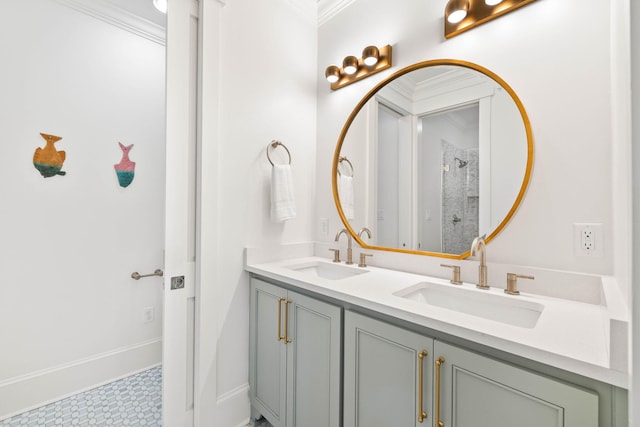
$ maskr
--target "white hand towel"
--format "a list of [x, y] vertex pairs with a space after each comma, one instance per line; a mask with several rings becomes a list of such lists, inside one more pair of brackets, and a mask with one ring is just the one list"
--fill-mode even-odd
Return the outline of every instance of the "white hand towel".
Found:
[[275, 164], [272, 169], [271, 192], [271, 220], [274, 222], [282, 222], [296, 218], [296, 213], [293, 189], [293, 183], [290, 165]]
[[342, 174], [340, 174], [338, 181], [338, 189], [339, 197], [341, 204], [343, 212], [347, 220], [353, 220], [355, 216], [354, 213], [354, 194], [353, 177]]

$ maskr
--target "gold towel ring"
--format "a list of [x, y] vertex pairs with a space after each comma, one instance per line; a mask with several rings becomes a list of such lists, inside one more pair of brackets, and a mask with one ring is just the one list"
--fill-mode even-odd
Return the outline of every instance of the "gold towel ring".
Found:
[[272, 166], [274, 166], [274, 164], [272, 160], [269, 155], [269, 149], [270, 147], [274, 149], [275, 149], [279, 146], [282, 146], [286, 151], [289, 158], [289, 164], [291, 164], [291, 155], [287, 147], [280, 141], [276, 140], [272, 140], [272, 142], [271, 143], [267, 145], [266, 152], [269, 161]]
[[[346, 162], [349, 166], [351, 170], [351, 174], [350, 176], [353, 177], [354, 175], [354, 169], [352, 164], [348, 159], [346, 156], [343, 156], [339, 157], [339, 163]], [[338, 174], [341, 175], [343, 175], [342, 174], [338, 168]], [[348, 176], [350, 175], [346, 175]]]

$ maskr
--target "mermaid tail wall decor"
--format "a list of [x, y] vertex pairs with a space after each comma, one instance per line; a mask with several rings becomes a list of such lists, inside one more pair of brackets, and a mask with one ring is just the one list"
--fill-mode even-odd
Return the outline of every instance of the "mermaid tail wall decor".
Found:
[[45, 178], [57, 175], [64, 175], [67, 173], [61, 170], [66, 157], [65, 151], [57, 151], [53, 144], [62, 138], [61, 137], [42, 133], [39, 134], [45, 139], [46, 143], [45, 148], [36, 148], [33, 159], [34, 166], [41, 174]]
[[126, 187], [133, 181], [135, 172], [135, 164], [137, 163], [131, 161], [128, 156], [129, 152], [133, 146], [133, 144], [126, 146], [119, 142], [119, 145], [123, 152], [123, 156], [119, 164], [114, 165], [120, 186], [122, 187]]

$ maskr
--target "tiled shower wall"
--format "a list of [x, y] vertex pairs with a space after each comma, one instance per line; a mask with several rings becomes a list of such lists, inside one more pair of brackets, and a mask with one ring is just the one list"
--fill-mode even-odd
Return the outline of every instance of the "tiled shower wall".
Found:
[[[442, 231], [443, 253], [462, 253], [469, 250], [472, 240], [478, 233], [478, 214], [479, 202], [478, 191], [479, 187], [478, 170], [478, 149], [463, 150], [444, 140], [442, 142], [443, 167], [442, 220]], [[456, 157], [469, 163], [460, 168]]]

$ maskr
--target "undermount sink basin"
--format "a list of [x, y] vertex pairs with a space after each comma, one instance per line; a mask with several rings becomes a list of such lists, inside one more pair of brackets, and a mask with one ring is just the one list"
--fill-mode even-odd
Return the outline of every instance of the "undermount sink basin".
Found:
[[331, 280], [338, 280], [366, 273], [369, 271], [361, 268], [328, 262], [314, 261], [313, 262], [298, 264], [285, 267], [293, 271], [302, 272], [311, 276]]
[[453, 286], [443, 285], [427, 282], [422, 282], [394, 293], [397, 296], [429, 305], [459, 312], [465, 314], [524, 328], [534, 328], [544, 308], [544, 305], [529, 301], [520, 300], [516, 297], [491, 293], [487, 291], [466, 289]]

